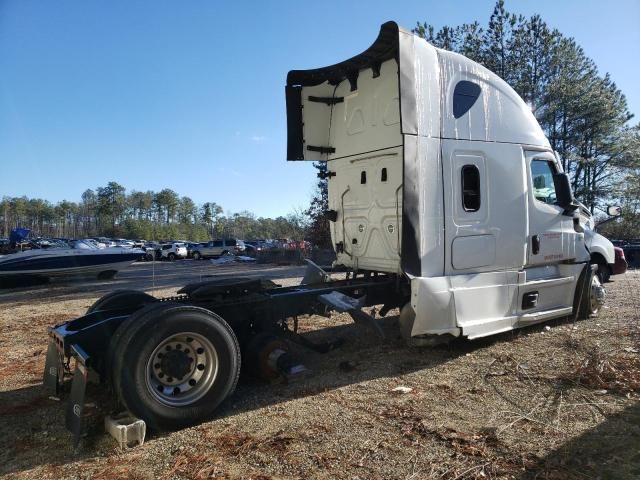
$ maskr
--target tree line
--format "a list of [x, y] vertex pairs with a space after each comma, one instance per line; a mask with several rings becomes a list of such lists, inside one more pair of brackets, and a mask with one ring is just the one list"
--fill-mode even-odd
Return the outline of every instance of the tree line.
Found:
[[302, 212], [295, 212], [275, 218], [256, 217], [252, 212], [225, 213], [222, 207], [213, 201], [198, 205], [189, 196], [182, 196], [170, 189], [164, 189], [159, 192], [147, 191], [128, 191], [121, 185], [113, 181], [105, 186], [86, 190], [78, 203], [64, 200], [55, 204], [43, 199], [22, 197], [3, 197], [0, 203], [0, 237], [8, 237], [11, 230], [17, 227], [29, 228], [37, 235], [50, 237], [81, 238], [100, 236], [153, 240], [182, 239], [202, 241], [214, 238], [238, 238], [247, 239], [270, 238], [289, 238], [302, 241], [305, 233], [306, 217]]

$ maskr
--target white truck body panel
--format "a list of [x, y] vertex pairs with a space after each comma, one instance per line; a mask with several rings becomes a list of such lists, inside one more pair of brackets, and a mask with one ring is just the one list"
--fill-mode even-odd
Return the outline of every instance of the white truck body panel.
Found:
[[[337, 253], [337, 263], [355, 269], [407, 275], [411, 283], [410, 335], [450, 334], [479, 337], [571, 313], [577, 280], [588, 258], [583, 234], [574, 227], [574, 219], [555, 203], [553, 176], [562, 170], [532, 112], [512, 88], [490, 71], [463, 56], [441, 50], [390, 22], [382, 26], [378, 39], [366, 52], [340, 64], [315, 70], [289, 72], [287, 84], [289, 135], [288, 158], [294, 160], [323, 160], [328, 162], [329, 208], [337, 213], [330, 229]], [[524, 295], [537, 293], [536, 305], [527, 305]]]

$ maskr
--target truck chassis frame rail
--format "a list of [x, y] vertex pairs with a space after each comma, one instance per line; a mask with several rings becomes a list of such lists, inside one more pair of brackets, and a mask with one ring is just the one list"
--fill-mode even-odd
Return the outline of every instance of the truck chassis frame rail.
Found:
[[328, 352], [341, 345], [341, 339], [315, 344], [297, 332], [298, 316], [313, 314], [328, 315], [331, 310], [349, 312], [356, 322], [363, 322], [384, 338], [376, 319], [360, 309], [365, 306], [382, 305], [382, 314], [409, 301], [409, 286], [403, 277], [366, 272], [360, 276], [305, 285], [281, 287], [270, 281], [241, 278], [220, 279], [188, 284], [171, 297], [156, 298], [139, 291], [123, 290], [113, 292], [101, 298], [82, 316], [48, 329], [50, 338], [44, 374], [44, 384], [51, 396], [61, 397], [69, 393], [68, 380], [73, 377], [66, 412], [66, 426], [72, 433], [75, 447], [85, 431], [85, 396], [87, 383], [93, 380], [111, 391], [122, 406], [146, 422], [152, 430], [179, 428], [206, 419], [235, 388], [241, 367], [267, 380], [278, 378], [293, 379], [305, 371], [304, 365], [290, 353], [289, 341], [320, 353]]

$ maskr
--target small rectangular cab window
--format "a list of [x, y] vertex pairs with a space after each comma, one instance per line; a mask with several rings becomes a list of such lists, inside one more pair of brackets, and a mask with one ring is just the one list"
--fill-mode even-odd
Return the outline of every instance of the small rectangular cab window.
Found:
[[556, 201], [556, 194], [554, 181], [553, 177], [556, 172], [553, 162], [543, 159], [533, 159], [531, 163], [531, 175], [534, 197], [539, 201], [550, 204], [554, 204]]
[[464, 165], [461, 170], [462, 196], [462, 203], [463, 209], [467, 212], [475, 212], [479, 210], [481, 205], [480, 174], [478, 167], [475, 165]]
[[222, 247], [223, 245], [223, 241], [221, 240], [216, 240], [214, 241], [213, 242], [213, 247]]

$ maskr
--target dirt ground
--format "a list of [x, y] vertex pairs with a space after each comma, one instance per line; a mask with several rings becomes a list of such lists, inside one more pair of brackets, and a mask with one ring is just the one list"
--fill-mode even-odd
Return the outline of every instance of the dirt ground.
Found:
[[[630, 272], [607, 283], [607, 305], [598, 316], [584, 321], [560, 320], [476, 341], [458, 341], [436, 348], [406, 348], [397, 334], [397, 310], [383, 320], [388, 339], [382, 343], [364, 326], [353, 324], [347, 315], [301, 318], [301, 329], [312, 340], [342, 337], [344, 346], [327, 354], [299, 351], [312, 374], [293, 384], [264, 384], [243, 376], [238, 388], [213, 420], [184, 430], [149, 437], [143, 446], [121, 451], [112, 438], [98, 429], [85, 438], [76, 452], [64, 427], [64, 405], [48, 398], [41, 384], [47, 341], [45, 328], [80, 314], [110, 286], [74, 285], [0, 291], [0, 465], [0, 478], [91, 478], [100, 479], [205, 478], [262, 480], [288, 478], [409, 479], [533, 478], [550, 479], [640, 479], [640, 272]], [[166, 279], [155, 295], [169, 295], [181, 284]], [[300, 275], [300, 270], [279, 270], [280, 283], [296, 282], [282, 275]], [[243, 274], [268, 275], [269, 270], [245, 265]], [[407, 393], [394, 392], [395, 387], [407, 387]], [[236, 266], [217, 271], [232, 274]], [[183, 276], [192, 268], [185, 262]]]

